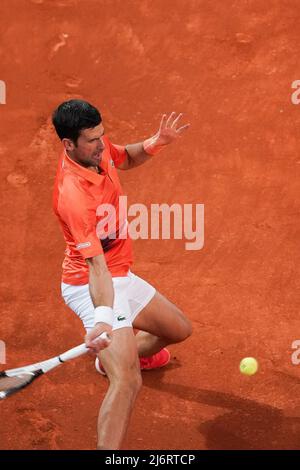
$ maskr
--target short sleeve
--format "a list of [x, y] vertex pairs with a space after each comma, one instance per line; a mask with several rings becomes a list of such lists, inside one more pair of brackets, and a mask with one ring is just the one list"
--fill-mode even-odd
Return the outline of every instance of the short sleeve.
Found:
[[59, 216], [67, 227], [72, 239], [74, 243], [74, 247], [82, 255], [84, 259], [103, 254], [103, 251], [101, 243], [96, 233], [96, 211], [90, 207], [86, 196], [83, 191], [77, 186], [75, 182], [70, 182], [64, 186], [64, 190], [59, 203]]
[[126, 151], [125, 146], [124, 146], [113, 144], [107, 139], [108, 145], [109, 143], [111, 157], [114, 162], [115, 166], [118, 168], [125, 160], [127, 156], [127, 152]]

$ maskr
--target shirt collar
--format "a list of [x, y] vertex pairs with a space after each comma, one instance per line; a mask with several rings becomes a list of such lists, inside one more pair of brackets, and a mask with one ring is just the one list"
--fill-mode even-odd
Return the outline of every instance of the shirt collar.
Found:
[[[102, 182], [104, 177], [105, 177], [105, 173], [101, 174], [99, 174], [88, 169], [80, 165], [71, 159], [67, 154], [65, 150], [63, 152], [63, 161], [67, 166], [69, 168], [75, 173], [80, 176], [92, 183], [98, 185]], [[103, 159], [103, 154], [102, 157]]]

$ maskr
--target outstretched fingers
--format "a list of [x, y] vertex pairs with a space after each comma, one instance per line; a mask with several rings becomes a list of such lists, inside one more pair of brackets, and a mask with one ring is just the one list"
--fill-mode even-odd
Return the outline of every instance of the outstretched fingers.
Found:
[[186, 124], [177, 129], [176, 130], [177, 134], [180, 134], [186, 130], [190, 127], [190, 123], [189, 123], [187, 124]]
[[166, 122], [166, 128], [170, 128], [177, 132], [175, 133], [180, 133], [185, 130], [191, 125], [189, 123], [178, 128], [176, 128], [176, 127], [180, 119], [182, 118], [183, 114], [184, 113], [179, 113], [176, 117], [176, 113], [174, 112], [172, 112], [170, 116], [168, 118]]
[[164, 113], [161, 119], [159, 130], [157, 135], [163, 136], [173, 136], [173, 138], [180, 135], [191, 126], [189, 123], [181, 126], [177, 128], [179, 122], [183, 115], [183, 113], [176, 114], [178, 113], [174, 112], [173, 112], [169, 115], [165, 114]]
[[172, 127], [173, 121], [176, 114], [175, 112], [172, 112], [168, 118], [166, 122], [166, 127]]
[[166, 127], [166, 125], [167, 115], [165, 114], [163, 114], [162, 118], [160, 123], [159, 132], [165, 127]]
[[182, 113], [180, 113], [174, 120], [171, 126], [171, 128], [175, 128], [176, 131], [176, 125], [182, 116]]

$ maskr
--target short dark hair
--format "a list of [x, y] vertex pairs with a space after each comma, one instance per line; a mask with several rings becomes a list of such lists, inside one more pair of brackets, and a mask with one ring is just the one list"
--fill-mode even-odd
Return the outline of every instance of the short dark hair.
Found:
[[96, 108], [86, 101], [77, 99], [74, 99], [67, 101], [60, 104], [53, 114], [52, 119], [53, 124], [60, 139], [67, 138], [71, 139], [76, 144], [81, 130], [95, 127], [100, 124], [102, 120], [100, 112]]

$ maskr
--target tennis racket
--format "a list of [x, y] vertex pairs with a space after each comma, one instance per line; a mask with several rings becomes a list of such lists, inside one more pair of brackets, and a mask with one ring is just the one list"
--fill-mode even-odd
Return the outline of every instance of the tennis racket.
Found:
[[[37, 378], [53, 369], [61, 364], [85, 354], [90, 350], [84, 344], [82, 344], [69, 350], [58, 356], [45, 361], [22, 367], [0, 372], [0, 400], [6, 398], [30, 385]], [[99, 337], [108, 341], [110, 341], [109, 335], [104, 331]]]

